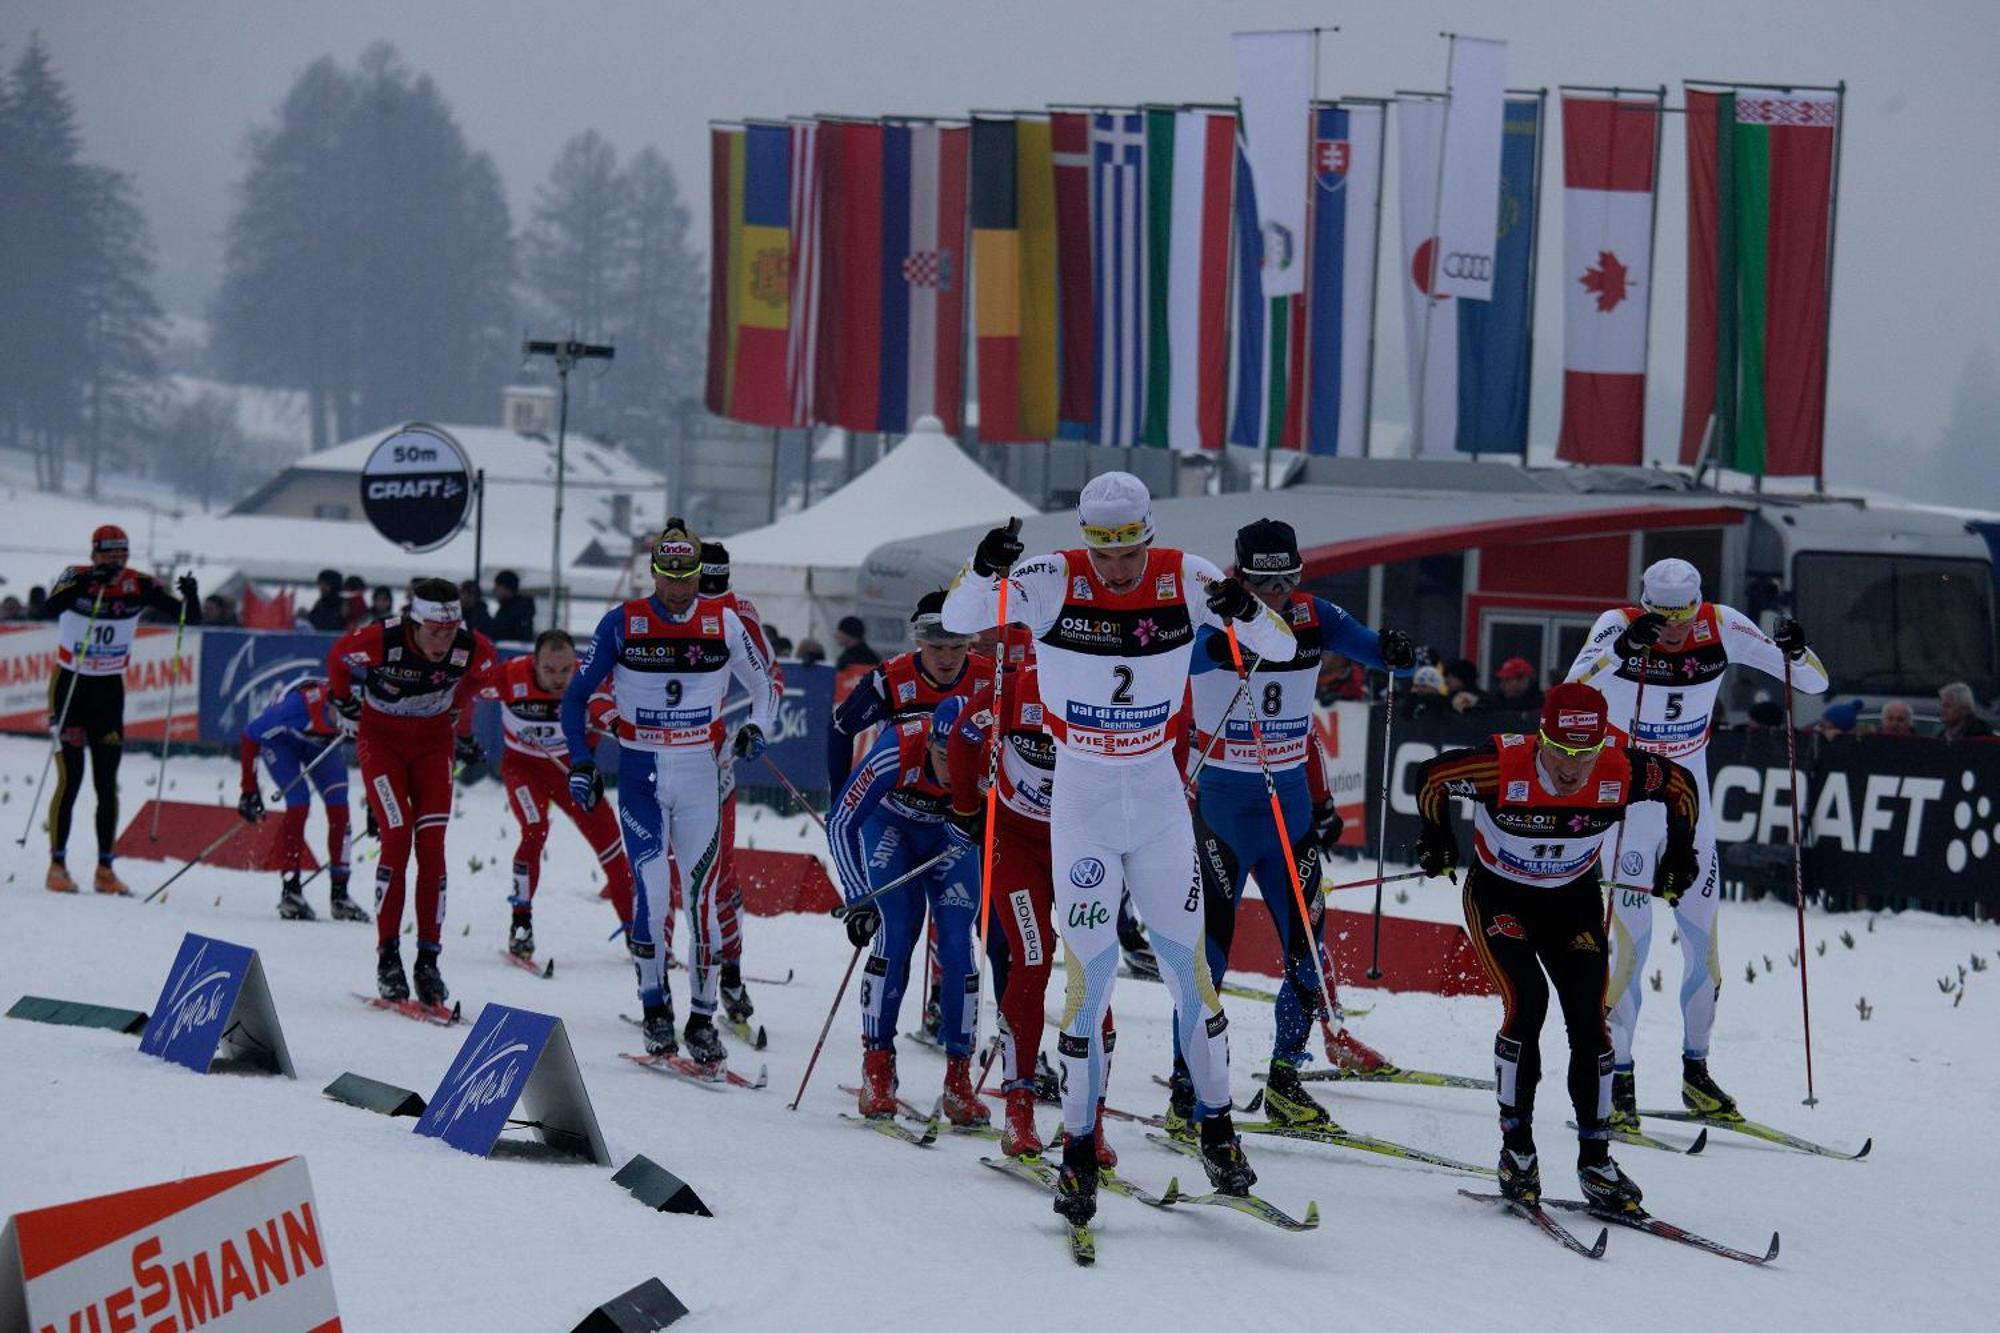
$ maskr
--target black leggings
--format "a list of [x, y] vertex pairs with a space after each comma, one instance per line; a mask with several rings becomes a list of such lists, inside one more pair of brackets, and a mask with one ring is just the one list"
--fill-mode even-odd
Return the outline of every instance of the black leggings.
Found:
[[1529, 887], [1477, 867], [1470, 870], [1464, 891], [1464, 908], [1471, 941], [1504, 1000], [1504, 1015], [1495, 1048], [1498, 1095], [1503, 1119], [1532, 1123], [1536, 1087], [1540, 1076], [1539, 1035], [1548, 1010], [1549, 984], [1553, 982], [1569, 1039], [1568, 1090], [1580, 1131], [1599, 1132], [1610, 1113], [1612, 1051], [1603, 1015], [1607, 965], [1600, 884], [1594, 871], [1559, 887]]
[[118, 771], [122, 755], [124, 684], [122, 676], [77, 676], [66, 670], [58, 670], [51, 682], [50, 715], [52, 725], [61, 718], [57, 762], [57, 783], [48, 821], [52, 858], [61, 859], [66, 849], [76, 802], [84, 783], [86, 749], [96, 797], [95, 828], [100, 860], [111, 857], [118, 835]]

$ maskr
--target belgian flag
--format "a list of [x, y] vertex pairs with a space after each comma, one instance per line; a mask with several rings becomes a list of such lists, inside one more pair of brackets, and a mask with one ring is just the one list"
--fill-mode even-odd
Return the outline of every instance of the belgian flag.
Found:
[[1046, 118], [975, 118], [972, 123], [972, 191], [973, 266], [980, 439], [992, 442], [1047, 440], [1057, 434], [1057, 308], [1055, 199], [1050, 127]]

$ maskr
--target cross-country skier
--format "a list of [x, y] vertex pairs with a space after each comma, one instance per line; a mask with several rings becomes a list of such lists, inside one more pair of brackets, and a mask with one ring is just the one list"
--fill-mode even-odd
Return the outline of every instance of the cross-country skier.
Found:
[[[1210, 626], [1198, 631], [1191, 666], [1196, 732], [1191, 749], [1209, 756], [1198, 777], [1199, 816], [1218, 840], [1226, 870], [1227, 899], [1208, 905], [1207, 957], [1213, 982], [1220, 986], [1227, 969], [1235, 915], [1247, 877], [1253, 871], [1283, 948], [1288, 980], [1275, 1001], [1276, 1036], [1265, 1095], [1273, 1119], [1299, 1125], [1326, 1124], [1330, 1119], [1298, 1078], [1321, 991], [1311, 930], [1300, 932], [1287, 857], [1297, 864], [1309, 913], [1322, 920], [1321, 858], [1341, 837], [1342, 821], [1329, 788], [1314, 721], [1315, 689], [1323, 650], [1379, 670], [1406, 670], [1414, 665], [1414, 647], [1402, 631], [1373, 631], [1338, 606], [1298, 588], [1304, 566], [1291, 525], [1262, 518], [1242, 528], [1236, 536], [1236, 574], [1263, 605], [1288, 620], [1297, 654], [1280, 661], [1249, 660], [1249, 687], [1242, 690], [1226, 636]], [[1169, 1122], [1188, 1123], [1195, 1099], [1184, 1061], [1176, 1054]], [[1262, 761], [1270, 767], [1286, 820], [1282, 844], [1275, 826], [1249, 718], [1254, 711], [1263, 739]]]
[[313, 791], [318, 791], [327, 816], [327, 862], [330, 883], [329, 910], [333, 919], [367, 922], [370, 915], [349, 897], [349, 859], [352, 842], [349, 819], [348, 780], [340, 722], [331, 707], [326, 679], [309, 676], [286, 687], [277, 698], [246, 725], [240, 739], [241, 792], [237, 811], [248, 822], [262, 819], [266, 811], [255, 768], [260, 755], [283, 796], [282, 853], [284, 859], [278, 912], [281, 918], [312, 921], [316, 915], [301, 893], [300, 873], [305, 847], [305, 828]]
[[1197, 954], [1202, 932], [1203, 891], [1195, 865], [1192, 820], [1174, 753], [1195, 633], [1201, 625], [1234, 625], [1248, 651], [1287, 661], [1295, 651], [1290, 629], [1242, 586], [1199, 556], [1155, 545], [1150, 498], [1143, 482], [1129, 473], [1108, 472], [1089, 481], [1078, 501], [1083, 546], [1016, 564], [1023, 550], [1013, 524], [988, 532], [954, 582], [943, 608], [946, 628], [971, 634], [999, 622], [1000, 579], [1007, 579], [1006, 617], [1034, 631], [1045, 719], [1058, 745], [1050, 819], [1056, 914], [1071, 980], [1058, 1046], [1063, 1073], [1064, 1160], [1055, 1207], [1074, 1224], [1094, 1216], [1097, 1175], [1094, 1125], [1104, 1088], [1102, 1025], [1119, 957], [1115, 923], [1119, 894], [1129, 886], [1176, 1006], [1176, 1030], [1194, 1081], [1204, 1165], [1217, 1190], [1243, 1195], [1256, 1181], [1231, 1120], [1226, 1018]]
[[187, 625], [201, 623], [200, 599], [195, 576], [183, 573], [176, 582], [178, 600], [148, 574], [128, 569], [129, 541], [123, 529], [106, 523], [92, 531], [90, 563], [65, 567], [50, 588], [42, 615], [58, 621], [57, 666], [50, 679], [47, 716], [58, 747], [55, 790], [47, 819], [51, 858], [44, 885], [51, 892], [75, 893], [78, 887], [66, 867], [66, 849], [75, 806], [84, 782], [86, 750], [96, 794], [95, 826], [98, 852], [93, 888], [100, 893], [125, 896], [130, 891], [113, 870], [118, 827], [118, 771], [124, 747], [124, 677], [141, 614], [149, 609], [168, 616], [185, 616]]
[[965, 707], [984, 708], [989, 696], [981, 689], [968, 699], [954, 694], [940, 701], [930, 717], [915, 717], [884, 728], [844, 783], [828, 813], [827, 836], [844, 900], [851, 902], [944, 853], [944, 859], [925, 873], [850, 912], [845, 922], [850, 943], [870, 946], [860, 993], [863, 1022], [863, 1079], [858, 1109], [866, 1117], [894, 1116], [896, 1110], [896, 1029], [914, 950], [928, 916], [934, 924], [943, 983], [940, 1037], [947, 1059], [941, 1108], [952, 1124], [986, 1124], [989, 1114], [973, 1087], [968, 1067], [977, 1032], [979, 969], [975, 950], [980, 894], [980, 848], [971, 829], [953, 818], [948, 745]]
[[418, 1003], [439, 1006], [450, 996], [438, 967], [446, 905], [445, 836], [451, 812], [454, 761], [474, 762], [481, 756], [469, 733], [472, 700], [490, 681], [498, 659], [487, 637], [466, 627], [458, 589], [447, 579], [423, 578], [411, 584], [412, 601], [406, 613], [351, 630], [334, 643], [327, 657], [329, 701], [345, 735], [355, 737], [363, 782], [381, 842], [376, 884], [379, 995], [396, 1002], [410, 997], [399, 948], [406, 871], [414, 849], [417, 958], [412, 972]]
[[[633, 911], [633, 879], [614, 812], [606, 805], [585, 812], [570, 796], [568, 750], [560, 719], [563, 694], [577, 669], [577, 655], [569, 632], [550, 628], [535, 638], [533, 652], [504, 662], [480, 697], [500, 702], [504, 747], [498, 773], [521, 834], [512, 861], [513, 881], [508, 950], [519, 958], [531, 958], [534, 952], [532, 911], [549, 831], [549, 810], [552, 805], [567, 815], [592, 849], [607, 880], [599, 896], [611, 902], [620, 922], [630, 924]], [[615, 729], [615, 709], [609, 690], [599, 689], [586, 703], [588, 729], [606, 735]]]
[[[742, 978], [743, 929], [742, 890], [737, 875], [735, 849], [737, 794], [734, 750], [726, 748], [721, 755], [722, 797], [717, 896], [721, 930], [719, 994], [723, 1011], [731, 1024], [745, 1033], [755, 1009]], [[736, 612], [767, 665], [779, 697], [783, 697], [783, 674], [754, 604], [731, 590], [730, 554], [721, 542], [702, 542], [702, 571], [698, 584], [699, 595], [716, 600]]]
[[[683, 873], [692, 944], [689, 950], [690, 1013], [683, 1033], [691, 1059], [718, 1068], [727, 1058], [713, 1019], [718, 1003], [722, 935], [717, 886], [721, 809], [720, 755], [725, 746], [746, 762], [762, 756], [773, 726], [777, 694], [766, 661], [736, 610], [698, 594], [701, 541], [683, 520], [672, 517], [652, 548], [653, 596], [626, 601], [605, 614], [563, 699], [562, 722], [569, 753], [571, 793], [586, 812], [596, 807], [603, 794], [603, 781], [591, 756], [586, 723], [588, 699], [606, 679], [612, 682], [618, 717], [620, 821], [638, 888], [629, 945], [635, 959], [648, 1054], [675, 1054], [679, 1049], [665, 969], [672, 917], [671, 854]], [[724, 698], [732, 675], [750, 696], [750, 719], [730, 738], [723, 717]]]
[[[1720, 901], [1719, 865], [1705, 753], [1720, 685], [1730, 664], [1739, 662], [1782, 680], [1789, 661], [1791, 684], [1812, 694], [1824, 693], [1829, 678], [1796, 619], [1782, 618], [1769, 638], [1747, 617], [1729, 606], [1703, 601], [1699, 573], [1688, 561], [1669, 557], [1645, 569], [1639, 606], [1612, 609], [1600, 616], [1568, 675], [1605, 693], [1612, 723], [1639, 748], [1671, 758], [1693, 773], [1702, 805], [1695, 835], [1701, 866], [1696, 885], [1674, 907], [1684, 965], [1680, 996], [1683, 1019], [1683, 1102], [1691, 1111], [1720, 1118], [1741, 1118], [1733, 1098], [1716, 1084], [1708, 1069], [1710, 1037], [1722, 981], [1716, 919]], [[1614, 889], [1609, 1020], [1615, 1058], [1613, 1127], [1623, 1130], [1638, 1129], [1633, 1037], [1643, 995], [1642, 977], [1652, 930], [1652, 901], [1644, 891]], [[1606, 843], [1619, 857], [1612, 876], [1619, 884], [1646, 885], [1666, 834], [1659, 811], [1649, 805], [1626, 820], [1621, 838]]]
[[1673, 903], [1696, 882], [1694, 832], [1701, 803], [1692, 774], [1671, 761], [1635, 748], [1607, 747], [1607, 706], [1600, 692], [1568, 681], [1547, 692], [1537, 737], [1500, 734], [1480, 746], [1443, 752], [1420, 769], [1418, 865], [1429, 876], [1454, 876], [1460, 859], [1449, 803], [1456, 798], [1474, 803], [1474, 858], [1462, 892], [1469, 937], [1503, 1000], [1504, 1014], [1494, 1050], [1502, 1140], [1498, 1176], [1503, 1195], [1532, 1204], [1540, 1199], [1540, 1171], [1532, 1133], [1535, 1094], [1540, 1075], [1539, 1037], [1553, 984], [1569, 1040], [1568, 1088], [1579, 1132], [1578, 1179], [1587, 1201], [1610, 1210], [1636, 1209], [1642, 1193], [1608, 1154], [1612, 1054], [1602, 1015], [1606, 960], [1597, 859], [1606, 835], [1633, 804], [1658, 804], [1663, 810], [1667, 837], [1654, 871], [1651, 891]]

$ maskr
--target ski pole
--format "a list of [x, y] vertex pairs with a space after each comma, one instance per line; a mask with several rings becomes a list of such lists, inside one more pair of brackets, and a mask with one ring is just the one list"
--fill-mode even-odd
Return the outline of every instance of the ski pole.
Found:
[[1223, 735], [1229, 715], [1243, 698], [1249, 684], [1247, 676], [1240, 680], [1236, 691], [1222, 714], [1222, 721], [1211, 735], [1186, 777], [1183, 790], [1183, 797], [1191, 795], [1202, 769], [1211, 756], [1216, 744]]
[[1371, 960], [1366, 975], [1368, 979], [1379, 980], [1383, 974], [1380, 969], [1381, 937], [1383, 909], [1382, 886], [1386, 879], [1384, 868], [1391, 782], [1395, 771], [1392, 741], [1395, 712], [1395, 676], [1392, 670], [1387, 679], [1385, 705], [1381, 803], [1378, 819], [1378, 840], [1376, 864], [1376, 889], [1373, 910]]
[[958, 854], [960, 848], [949, 847], [887, 883], [871, 889], [864, 894], [831, 909], [830, 914], [834, 919], [843, 920], [855, 909], [866, 905], [922, 875], [946, 860]]
[[51, 747], [39, 780], [34, 799], [29, 807], [27, 823], [22, 834], [17, 840], [17, 846], [25, 846], [33, 826], [34, 818], [44, 791], [48, 774], [61, 745], [61, 737], [80, 674], [81, 659], [93, 635], [94, 627], [101, 604], [103, 592], [101, 584], [94, 597], [85, 635], [73, 650], [70, 682], [51, 734]]
[[770, 757], [768, 753], [762, 757], [765, 764], [799, 807], [803, 810], [824, 833], [826, 829], [825, 821], [808, 803], [803, 795]]
[[170, 672], [169, 690], [159, 766], [156, 777], [154, 805], [149, 835], [150, 841], [157, 841], [160, 818], [164, 795], [164, 781], [171, 744], [175, 700], [182, 657], [182, 650], [188, 604], [183, 599], [177, 624], [174, 651]]
[[1354, 888], [1385, 885], [1415, 879], [1429, 878], [1421, 869], [1368, 878], [1323, 886], [1323, 893], [1329, 895], [1335, 891]]
[[[1251, 733], [1268, 798], [1278, 845], [1282, 849], [1299, 917], [1299, 929], [1311, 938], [1312, 949], [1307, 956], [1316, 969], [1321, 1001], [1318, 1015], [1330, 1061], [1338, 1062], [1334, 1054], [1337, 1042], [1330, 1020], [1336, 1004], [1331, 960], [1326, 954], [1323, 941], [1314, 930], [1306, 902], [1296, 860], [1291, 851], [1291, 842], [1286, 829], [1281, 802], [1276, 789], [1255, 708], [1247, 710]], [[1233, 621], [1226, 621], [1225, 626], [1234, 663], [1240, 679], [1247, 684], [1249, 678]]]
[[[150, 902], [165, 892], [168, 887], [207, 858], [212, 853], [248, 825], [250, 821], [239, 819], [167, 880], [146, 896], [141, 902]], [[339, 747], [340, 741], [336, 739], [329, 742], [318, 756], [305, 766], [272, 797], [273, 803], [283, 800], [293, 788]]]
[[[1610, 939], [1616, 890], [1622, 886], [1615, 884], [1615, 876], [1621, 874], [1622, 846], [1627, 821], [1621, 819], [1616, 837], [1610, 873], [1606, 880], [1607, 888], [1604, 929], [1606, 940]], [[1631, 734], [1633, 748], [1640, 748], [1637, 732], [1643, 715], [1643, 702], [1647, 677], [1650, 672], [1650, 646], [1643, 649], [1632, 717]]]
[[1790, 786], [1789, 791], [1793, 880], [1797, 918], [1797, 932], [1801, 979], [1801, 995], [1807, 1092], [1803, 1105], [1816, 1107], [1811, 1044], [1809, 993], [1807, 973], [1808, 957], [1806, 943], [1799, 794], [1794, 720], [1791, 657], [1787, 655], [1784, 662], [1784, 681], [1786, 697], [1786, 740]]
[[[997, 581], [997, 620], [1000, 636], [996, 646], [993, 682], [993, 721], [988, 758], [982, 857], [978, 945], [979, 951], [975, 961], [976, 972], [984, 970], [990, 918], [991, 886], [997, 836], [998, 774], [1004, 722], [1003, 699], [1009, 577], [1003, 570]], [[1021, 525], [1019, 517], [1011, 517], [1008, 526], [1009, 536], [1017, 535]]]
[[854, 950], [812, 1052], [802, 1078], [798, 1091], [788, 1109], [797, 1111], [833, 1022], [851, 979], [854, 970], [862, 954], [864, 946], [857, 945]]

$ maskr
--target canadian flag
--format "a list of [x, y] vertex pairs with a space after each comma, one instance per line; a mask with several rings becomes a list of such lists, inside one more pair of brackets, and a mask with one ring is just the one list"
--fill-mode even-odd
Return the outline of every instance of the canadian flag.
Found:
[[1660, 98], [1567, 94], [1562, 99], [1565, 195], [1564, 258], [1565, 367], [1563, 412], [1557, 456], [1570, 462], [1637, 465], [1643, 461], [1645, 384]]

